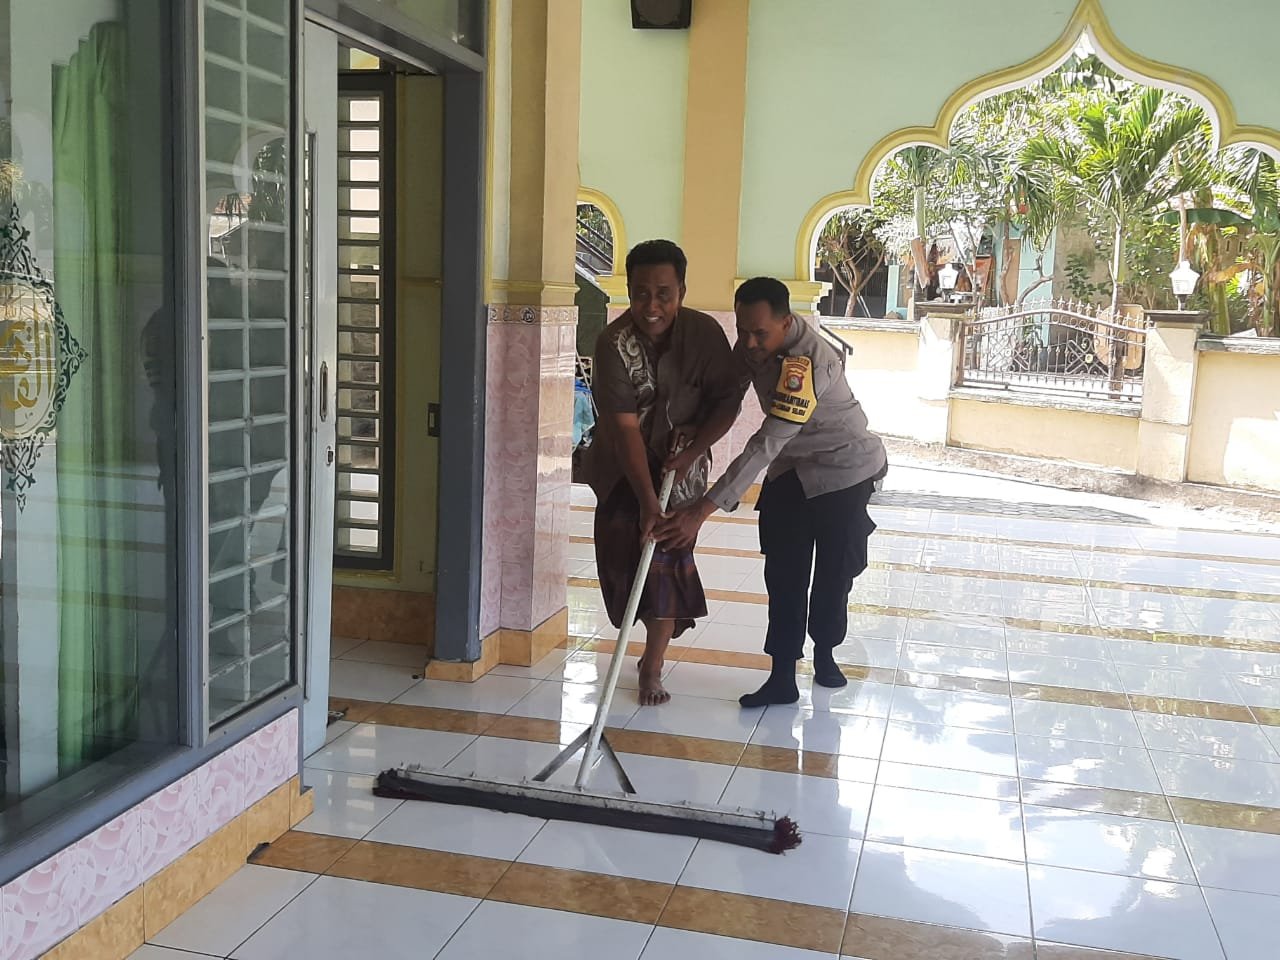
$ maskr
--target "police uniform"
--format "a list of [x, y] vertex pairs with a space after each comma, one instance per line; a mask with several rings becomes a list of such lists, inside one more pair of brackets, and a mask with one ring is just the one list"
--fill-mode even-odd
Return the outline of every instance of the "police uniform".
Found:
[[841, 355], [806, 319], [796, 316], [780, 353], [749, 373], [765, 415], [764, 422], [706, 496], [720, 509], [731, 512], [762, 470], [768, 469], [757, 507], [769, 605], [769, 622], [765, 652], [782, 662], [801, 659], [807, 632], [818, 651], [829, 652], [844, 641], [848, 617], [848, 599], [854, 579], [867, 567], [867, 541], [875, 527], [866, 510], [875, 482], [887, 472], [887, 458], [882, 440], [869, 430], [866, 416], [846, 381]]

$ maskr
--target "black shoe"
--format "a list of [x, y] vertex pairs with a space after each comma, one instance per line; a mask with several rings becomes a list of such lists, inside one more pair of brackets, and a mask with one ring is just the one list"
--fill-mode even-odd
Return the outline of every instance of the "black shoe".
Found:
[[830, 651], [815, 651], [814, 667], [815, 671], [814, 680], [818, 685], [828, 688], [841, 688], [846, 686], [848, 681], [833, 657]]
[[799, 692], [795, 678], [795, 661], [787, 661], [782, 664], [775, 660], [770, 676], [758, 691], [741, 696], [739, 702], [745, 708], [756, 708], [765, 706], [795, 704], [799, 699]]

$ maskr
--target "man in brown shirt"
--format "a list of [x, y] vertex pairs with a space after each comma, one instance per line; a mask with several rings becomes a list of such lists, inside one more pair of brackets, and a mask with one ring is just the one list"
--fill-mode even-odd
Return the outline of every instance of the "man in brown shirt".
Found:
[[[612, 624], [619, 628], [639, 562], [642, 545], [661, 519], [658, 496], [663, 464], [678, 448], [677, 479], [668, 508], [675, 509], [700, 501], [707, 492], [712, 446], [727, 432], [737, 415], [743, 394], [727, 337], [714, 317], [683, 307], [687, 261], [678, 245], [657, 239], [637, 245], [626, 259], [630, 308], [600, 333], [593, 362], [592, 387], [598, 413], [595, 435], [587, 456], [587, 472], [597, 499], [594, 534], [599, 582]], [[661, 682], [667, 644], [708, 613], [691, 543], [675, 549], [657, 547], [637, 615], [647, 630], [645, 651], [640, 663], [640, 702], [654, 706], [670, 699]]]

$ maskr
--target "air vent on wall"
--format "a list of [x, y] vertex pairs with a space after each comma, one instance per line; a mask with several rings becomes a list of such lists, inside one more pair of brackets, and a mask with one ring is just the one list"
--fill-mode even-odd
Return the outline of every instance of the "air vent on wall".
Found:
[[637, 29], [687, 29], [690, 25], [692, 0], [631, 0], [633, 27]]

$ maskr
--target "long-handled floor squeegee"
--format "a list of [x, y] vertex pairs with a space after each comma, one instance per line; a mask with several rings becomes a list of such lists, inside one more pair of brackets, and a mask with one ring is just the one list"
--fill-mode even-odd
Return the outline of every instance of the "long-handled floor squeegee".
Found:
[[[714, 840], [779, 853], [800, 845], [800, 833], [790, 817], [775, 818], [764, 813], [696, 805], [688, 802], [668, 803], [640, 799], [605, 734], [605, 727], [656, 546], [651, 539], [644, 546], [593, 723], [531, 780], [512, 781], [455, 775], [408, 765], [383, 772], [377, 779], [373, 794], [386, 798], [419, 800], [478, 807], [509, 813]], [[599, 759], [605, 759], [620, 783], [623, 792], [589, 792], [588, 784]], [[574, 785], [556, 786], [545, 782], [581, 750], [583, 754]], [[665, 474], [660, 496], [660, 509], [665, 513], [674, 483], [674, 473]]]

